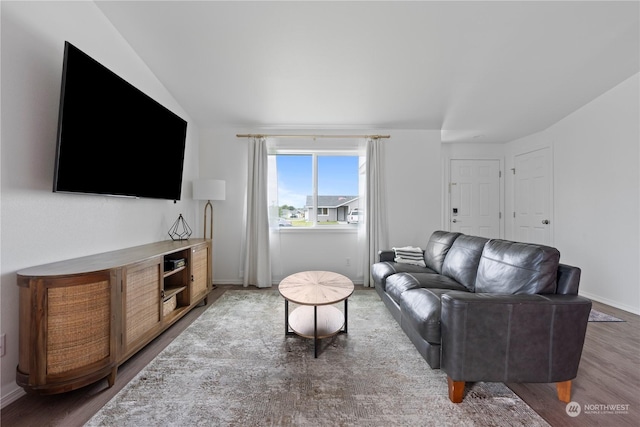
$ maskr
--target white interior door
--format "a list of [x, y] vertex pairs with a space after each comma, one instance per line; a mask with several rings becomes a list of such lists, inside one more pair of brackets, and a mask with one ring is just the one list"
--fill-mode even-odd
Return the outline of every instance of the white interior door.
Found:
[[470, 235], [481, 236], [489, 238], [499, 238], [501, 217], [500, 208], [500, 160], [455, 160], [451, 159], [450, 164], [450, 174], [449, 191], [450, 197], [449, 210], [450, 230]]
[[550, 170], [551, 172], [551, 158], [550, 147], [515, 156], [514, 184], [515, 232], [515, 240], [547, 245], [551, 245], [551, 220], [550, 216], [552, 199]]

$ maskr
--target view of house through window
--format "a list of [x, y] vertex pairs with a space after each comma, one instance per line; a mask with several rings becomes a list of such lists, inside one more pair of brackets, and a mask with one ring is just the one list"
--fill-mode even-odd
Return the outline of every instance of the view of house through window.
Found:
[[270, 184], [269, 189], [270, 217], [272, 225], [278, 224], [279, 227], [301, 227], [357, 224], [359, 217], [358, 212], [362, 212], [359, 194], [359, 156], [355, 154], [342, 155], [313, 153], [314, 154], [270, 154], [269, 165]]

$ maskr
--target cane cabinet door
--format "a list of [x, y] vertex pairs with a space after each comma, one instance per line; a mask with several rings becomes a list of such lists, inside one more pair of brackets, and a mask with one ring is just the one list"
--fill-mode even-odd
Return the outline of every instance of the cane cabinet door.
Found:
[[192, 304], [206, 296], [210, 290], [209, 260], [210, 254], [210, 245], [205, 243], [192, 248], [191, 257], [191, 267], [192, 281], [191, 302]]
[[136, 351], [154, 338], [161, 326], [162, 316], [161, 310], [162, 306], [161, 294], [162, 290], [163, 257], [154, 257], [153, 259], [130, 265], [123, 269], [122, 278], [122, 309], [123, 323], [121, 341], [121, 355], [125, 356]]
[[[115, 281], [109, 271], [90, 274], [42, 278], [18, 277], [20, 287], [20, 357], [16, 382], [27, 389], [47, 394], [70, 390], [95, 380], [95, 375], [106, 375], [114, 365], [116, 358], [113, 343], [114, 326], [112, 322], [115, 302]], [[41, 325], [40, 334], [31, 333], [30, 325]]]

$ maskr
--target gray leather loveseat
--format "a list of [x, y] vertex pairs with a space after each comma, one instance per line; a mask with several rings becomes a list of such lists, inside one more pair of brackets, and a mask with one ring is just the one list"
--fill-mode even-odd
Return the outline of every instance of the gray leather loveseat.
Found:
[[380, 251], [380, 261], [372, 265], [371, 272], [377, 291], [387, 307], [423, 357], [432, 368], [440, 368], [447, 373], [451, 401], [457, 403], [463, 400], [465, 382], [532, 382], [557, 383], [558, 399], [569, 403], [571, 394], [571, 380], [576, 377], [585, 337], [591, 301], [578, 295], [581, 269], [559, 263], [560, 254], [557, 249], [546, 246], [492, 239], [437, 230], [430, 238], [423, 253], [424, 266], [395, 262], [395, 250]]

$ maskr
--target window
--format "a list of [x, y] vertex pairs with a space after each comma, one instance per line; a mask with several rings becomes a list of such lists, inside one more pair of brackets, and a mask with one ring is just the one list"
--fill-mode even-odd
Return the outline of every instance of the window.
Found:
[[323, 151], [287, 149], [276, 150], [269, 157], [269, 180], [270, 222], [279, 226], [302, 227], [330, 226], [345, 227], [354, 227], [348, 220], [349, 213], [363, 209], [360, 205], [361, 171], [362, 157], [354, 149]]

